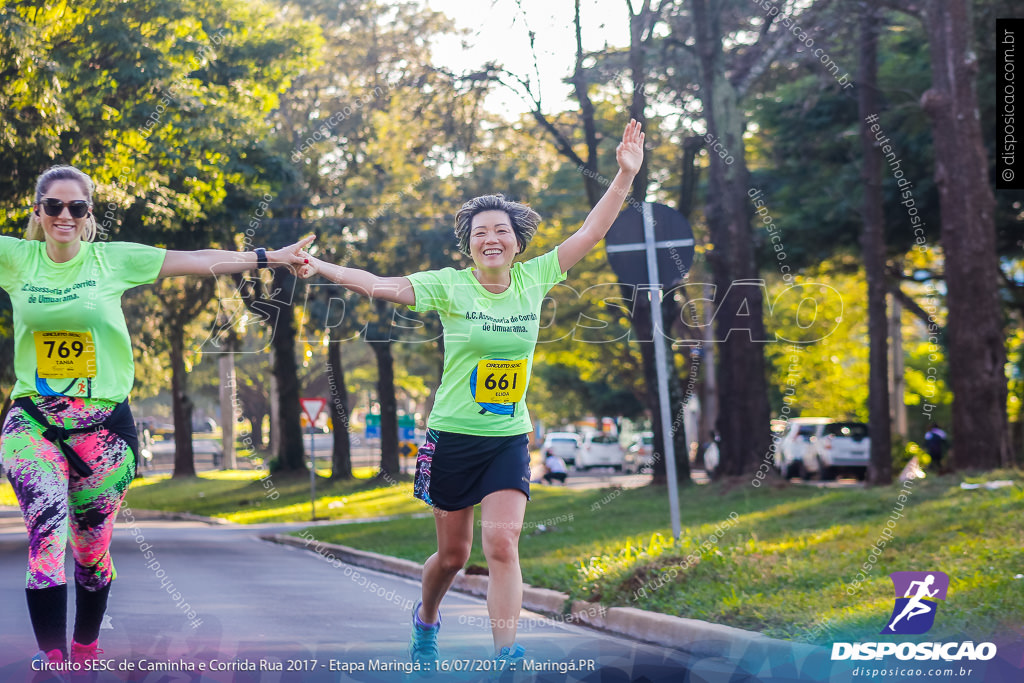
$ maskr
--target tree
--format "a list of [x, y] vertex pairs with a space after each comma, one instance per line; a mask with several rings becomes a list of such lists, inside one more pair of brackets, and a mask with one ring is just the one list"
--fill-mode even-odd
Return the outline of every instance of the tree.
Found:
[[996, 250], [995, 203], [991, 188], [975, 89], [978, 65], [971, 44], [972, 25], [968, 0], [930, 0], [926, 20], [931, 54], [933, 87], [922, 96], [922, 106], [931, 119], [935, 151], [935, 178], [939, 193], [947, 291], [949, 350], [954, 361], [950, 366], [950, 382], [953, 393], [953, 434], [957, 444], [953, 450], [953, 465], [958, 468], [974, 467], [987, 469], [1011, 464], [1006, 407], [1007, 383], [1005, 372], [1006, 357], [999, 289], [999, 264]]
[[710, 154], [710, 170], [705, 212], [714, 250], [710, 256], [716, 288], [716, 326], [721, 343], [718, 349], [719, 414], [717, 430], [721, 436], [720, 452], [722, 472], [729, 474], [744, 474], [756, 471], [769, 446], [769, 419], [764, 352], [757, 340], [765, 338], [762, 303], [758, 288], [735, 288], [732, 284], [757, 279], [747, 204], [749, 181], [743, 139], [745, 122], [740, 103], [747, 83], [762, 60], [773, 55], [769, 48], [757, 61], [751, 60], [747, 69], [729, 79], [722, 42], [723, 34], [721, 19], [723, 4], [710, 7], [706, 0], [691, 0], [697, 53], [699, 57], [701, 98], [708, 135], [721, 142], [729, 157]]
[[[30, 60], [26, 82], [17, 87], [35, 93], [39, 130], [22, 152], [23, 157], [38, 158], [40, 151], [49, 157], [41, 166], [58, 161], [75, 165], [91, 175], [98, 185], [96, 212], [102, 239], [122, 236], [171, 248], [192, 249], [216, 245], [234, 247], [232, 224], [240, 204], [251, 205], [251, 188], [274, 175], [263, 133], [269, 130], [265, 112], [276, 104], [275, 95], [307, 59], [317, 34], [308, 24], [280, 21], [267, 3], [213, 3], [206, 0], [126, 4], [95, 0], [69, 8], [66, 4], [44, 9], [27, 2], [15, 19], [5, 10], [4, 18], [21, 31], [38, 34], [12, 62]], [[187, 341], [183, 336], [189, 321], [207, 306], [213, 290], [209, 282], [184, 284], [161, 283], [168, 314], [160, 317], [171, 353], [176, 442], [176, 475], [193, 475], [188, 397], [184, 372]], [[21, 101], [14, 97], [15, 113], [6, 120], [17, 130]], [[51, 76], [40, 79], [36, 74], [36, 62]], [[182, 139], [190, 141], [188, 156], [181, 153]], [[265, 27], [259, 33], [249, 30], [253, 24]]]
[[873, 485], [888, 485], [892, 480], [892, 468], [888, 374], [888, 322], [886, 308], [886, 254], [882, 186], [882, 152], [869, 122], [878, 115], [877, 80], [877, 58], [880, 11], [873, 0], [866, 0], [862, 5], [860, 23], [860, 71], [858, 77], [858, 98], [861, 122], [860, 129], [863, 152], [862, 176], [864, 180], [862, 245], [867, 283], [870, 356], [869, 393], [869, 427], [871, 450], [866, 482]]

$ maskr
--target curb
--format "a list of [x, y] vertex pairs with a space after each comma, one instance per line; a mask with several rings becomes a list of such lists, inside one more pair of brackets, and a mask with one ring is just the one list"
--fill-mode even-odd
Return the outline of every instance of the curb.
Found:
[[[571, 601], [567, 594], [554, 590], [523, 584], [523, 608], [571, 623], [582, 624], [592, 628], [643, 642], [679, 650], [698, 657], [723, 658], [738, 662], [755, 674], [767, 674], [773, 671], [791, 673], [812, 657], [827, 654], [823, 648], [807, 644], [775, 639], [753, 631], [628, 607], [605, 607], [596, 602]], [[280, 534], [260, 535], [260, 539], [316, 552], [326, 549], [346, 563], [417, 580], [422, 578], [422, 565], [416, 562], [335, 544], [316, 542], [317, 549], [311, 548], [313, 541]], [[488, 577], [483, 575], [467, 575], [461, 570], [452, 585], [453, 589], [476, 596], [486, 596]]]

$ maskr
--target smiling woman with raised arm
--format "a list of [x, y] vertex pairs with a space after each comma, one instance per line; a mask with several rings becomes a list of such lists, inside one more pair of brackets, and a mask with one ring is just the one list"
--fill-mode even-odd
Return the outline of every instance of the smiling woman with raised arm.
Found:
[[114, 519], [135, 472], [138, 440], [127, 398], [134, 381], [133, 353], [120, 298], [126, 290], [167, 276], [233, 273], [259, 267], [302, 264], [301, 250], [312, 241], [312, 236], [278, 251], [233, 252], [216, 250], [173, 251], [127, 242], [93, 242], [98, 228], [92, 213], [92, 181], [81, 171], [69, 166], [56, 166], [39, 176], [25, 240], [0, 235], [0, 286], [10, 294], [13, 310], [16, 384], [12, 396], [15, 402], [4, 423], [0, 451], [4, 468], [17, 496], [30, 538], [26, 592], [30, 617], [43, 662], [62, 663], [68, 659], [66, 612], [67, 584], [64, 567], [69, 535], [75, 564], [76, 612], [70, 661], [77, 664], [98, 659], [97, 639], [115, 572], [109, 551]]
[[643, 134], [637, 121], [630, 121], [615, 152], [620, 169], [606, 192], [579, 229], [553, 251], [514, 265], [513, 260], [525, 250], [541, 219], [531, 208], [498, 195], [481, 196], [466, 202], [456, 216], [455, 234], [461, 251], [471, 257], [475, 267], [421, 272], [402, 277], [380, 277], [357, 269], [332, 265], [311, 257], [299, 273], [304, 278], [318, 273], [357, 293], [407, 305], [418, 311], [438, 311], [444, 330], [445, 356], [441, 383], [428, 422], [427, 436], [417, 455], [415, 495], [434, 507], [438, 549], [424, 564], [421, 602], [413, 610], [411, 657], [426, 667], [438, 657], [437, 636], [441, 622], [438, 605], [469, 556], [473, 537], [473, 507], [481, 503], [482, 541], [490, 576], [487, 601], [497, 660], [520, 661], [525, 650], [515, 640], [522, 599], [522, 580], [517, 546], [530, 489], [530, 460], [527, 435], [533, 430], [525, 401], [539, 329], [540, 306], [551, 287], [565, 278], [566, 272], [603, 239], [617, 215], [643, 160]]

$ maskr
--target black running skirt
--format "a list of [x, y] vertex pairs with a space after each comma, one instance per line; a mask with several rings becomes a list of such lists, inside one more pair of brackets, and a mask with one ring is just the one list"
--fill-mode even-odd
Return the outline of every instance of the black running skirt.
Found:
[[453, 511], [471, 507], [481, 502], [485, 496], [498, 490], [513, 489], [521, 491], [530, 499], [530, 459], [528, 434], [498, 437], [469, 435], [428, 429], [425, 443], [420, 447], [417, 457], [414, 495], [428, 504], [446, 511]]

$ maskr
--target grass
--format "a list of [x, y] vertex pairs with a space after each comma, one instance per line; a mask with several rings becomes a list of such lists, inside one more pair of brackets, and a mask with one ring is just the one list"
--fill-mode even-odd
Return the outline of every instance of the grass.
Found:
[[[520, 549], [524, 581], [609, 605], [631, 606], [760, 631], [770, 636], [824, 644], [845, 639], [879, 640], [894, 603], [890, 571], [944, 571], [951, 577], [950, 589], [929, 638], [964, 636], [975, 641], [1024, 632], [1024, 579], [1014, 579], [1024, 571], [1024, 526], [1018, 514], [1024, 495], [1021, 485], [995, 490], [961, 491], [958, 478], [944, 476], [914, 483], [902, 504], [899, 486], [870, 489], [822, 489], [784, 485], [754, 489], [747, 481], [686, 488], [681, 493], [683, 530], [679, 544], [671, 540], [665, 490], [577, 491], [539, 487], [528, 509]], [[319, 527], [309, 530], [316, 538], [423, 562], [436, 548], [431, 519], [403, 519], [381, 523]], [[986, 475], [986, 479], [1015, 478], [1020, 481], [1024, 473], [1003, 471]], [[476, 542], [469, 564], [486, 564]], [[891, 519], [892, 541], [881, 535]], [[874, 563], [871, 548], [885, 540]]]
[[[305, 521], [311, 520], [309, 475], [286, 477], [275, 475], [262, 479], [264, 472], [256, 470], [206, 472], [196, 479], [175, 480], [166, 475], [135, 481], [129, 491], [125, 504], [133, 508], [183, 512], [218, 517], [242, 524]], [[356, 479], [345, 482], [332, 482], [319, 477], [316, 484], [318, 519], [353, 519], [428, 512], [424, 505], [412, 497], [411, 476], [396, 480], [392, 486], [373, 478], [374, 471], [370, 468], [355, 468]]]
[[[752, 487], [746, 479], [684, 488], [681, 492], [682, 535], [678, 543], [671, 538], [665, 489], [581, 491], [537, 485], [527, 512], [520, 548], [524, 578], [530, 584], [562, 590], [577, 598], [642, 608], [760, 631], [772, 636], [825, 644], [838, 640], [886, 640], [880, 635], [893, 606], [893, 589], [888, 573], [903, 570], [947, 572], [952, 582], [928, 638], [994, 639], [1024, 633], [1024, 575], [1023, 471], [992, 472], [971, 480], [1015, 479], [1017, 485], [993, 490], [962, 490], [959, 476], [930, 477], [909, 487], [823, 489], [788, 485]], [[318, 482], [318, 515], [339, 519], [401, 515], [392, 521], [315, 527], [309, 530], [316, 538], [422, 562], [436, 549], [432, 519], [411, 517], [428, 509], [411, 496], [411, 483], [406, 479], [389, 486], [368, 478], [341, 483]], [[259, 472], [217, 472], [192, 481], [148, 480], [134, 483], [126, 502], [133, 507], [193, 512], [245, 523], [309, 520], [308, 478], [258, 480]], [[477, 540], [469, 564], [486, 566]], [[8, 485], [0, 486], [0, 503], [14, 502]], [[892, 539], [884, 537], [888, 521]]]

